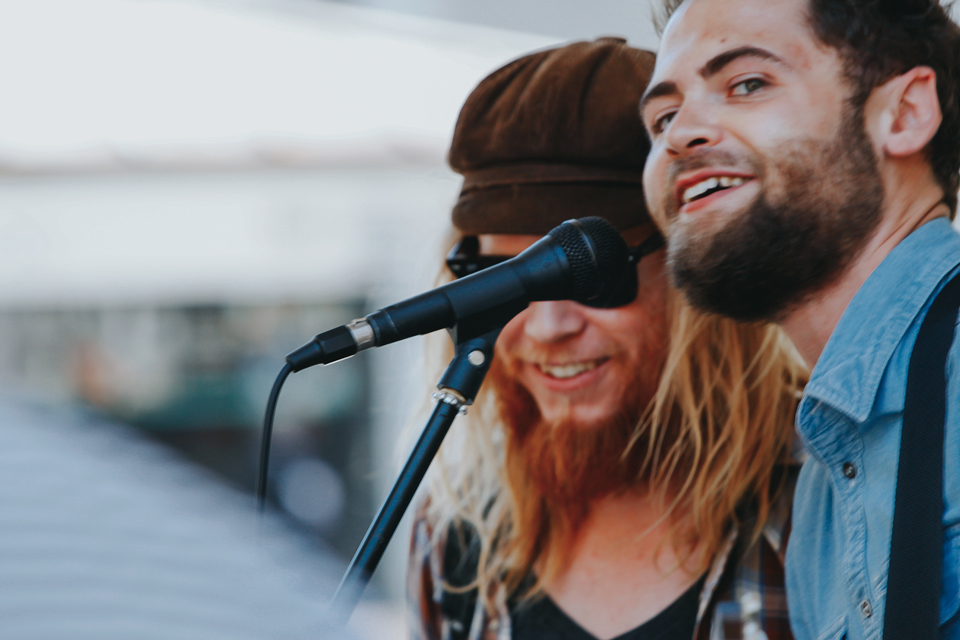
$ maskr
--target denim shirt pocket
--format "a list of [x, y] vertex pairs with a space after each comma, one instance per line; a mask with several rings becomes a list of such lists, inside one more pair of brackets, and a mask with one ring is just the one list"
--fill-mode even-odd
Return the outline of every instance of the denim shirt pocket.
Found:
[[943, 625], [955, 617], [960, 607], [960, 523], [945, 529], [944, 536], [942, 578], [942, 589], [940, 607], [940, 624]]
[[825, 631], [818, 636], [816, 640], [843, 640], [847, 634], [847, 621], [845, 616], [843, 616], [834, 623]]

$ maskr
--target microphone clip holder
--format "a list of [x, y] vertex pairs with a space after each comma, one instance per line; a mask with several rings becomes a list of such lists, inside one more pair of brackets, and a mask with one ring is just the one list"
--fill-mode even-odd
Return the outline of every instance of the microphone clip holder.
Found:
[[477, 395], [494, 357], [494, 346], [503, 326], [479, 335], [472, 336], [463, 331], [449, 331], [455, 342], [455, 355], [437, 385], [439, 391], [432, 394], [437, 404], [422, 433], [388, 496], [384, 501], [360, 544], [335, 593], [331, 605], [346, 621], [351, 615], [430, 465], [456, 416], [465, 414]]

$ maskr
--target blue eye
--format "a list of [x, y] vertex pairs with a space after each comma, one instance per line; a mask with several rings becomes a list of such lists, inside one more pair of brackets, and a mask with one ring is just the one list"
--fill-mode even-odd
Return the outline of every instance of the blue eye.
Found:
[[767, 86], [767, 82], [759, 78], [749, 78], [734, 85], [731, 95], [738, 96], [742, 96], [751, 94]]

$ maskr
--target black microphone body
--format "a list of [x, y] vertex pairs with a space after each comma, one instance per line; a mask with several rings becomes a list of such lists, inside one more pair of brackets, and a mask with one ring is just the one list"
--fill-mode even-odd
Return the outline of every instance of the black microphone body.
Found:
[[566, 274], [570, 269], [568, 260], [563, 250], [553, 238], [546, 236], [514, 258], [372, 313], [366, 317], [374, 332], [377, 347], [441, 329], [454, 329], [463, 335], [477, 336], [503, 325], [526, 308], [531, 301], [557, 299], [570, 295]]
[[286, 357], [295, 372], [317, 364], [328, 364], [374, 346], [382, 346], [408, 338], [444, 329], [454, 331], [454, 339], [475, 337], [501, 327], [535, 301], [570, 299], [584, 301], [597, 296], [606, 280], [627, 264], [628, 248], [611, 224], [602, 219], [593, 217], [565, 222], [515, 257], [488, 268], [374, 312], [349, 324], [318, 335], [309, 343]]

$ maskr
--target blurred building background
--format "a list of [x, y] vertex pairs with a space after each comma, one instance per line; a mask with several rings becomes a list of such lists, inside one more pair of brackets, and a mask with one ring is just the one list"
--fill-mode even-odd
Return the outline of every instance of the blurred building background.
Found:
[[[443, 161], [460, 105], [481, 78], [513, 57], [566, 40], [621, 34], [639, 46], [656, 47], [647, 0], [358, 0], [354, 3], [307, 0], [0, 0], [0, 334], [0, 385], [7, 397], [86, 411], [136, 430], [213, 472], [224, 485], [252, 494], [263, 406], [284, 355], [317, 333], [429, 287], [439, 263], [439, 247], [460, 182]], [[397, 472], [403, 430], [426, 397], [419, 341], [410, 341], [292, 376], [280, 398], [272, 460], [272, 503], [286, 518], [292, 535], [348, 561]], [[376, 578], [366, 610], [385, 620], [378, 637], [402, 637], [402, 581], [406, 533], [400, 532]]]

